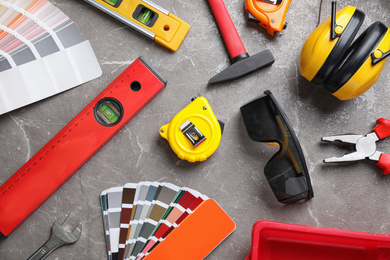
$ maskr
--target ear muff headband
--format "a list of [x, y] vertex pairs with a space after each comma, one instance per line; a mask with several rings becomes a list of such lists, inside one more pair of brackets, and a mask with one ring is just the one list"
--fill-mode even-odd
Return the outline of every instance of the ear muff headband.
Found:
[[[338, 41], [338, 37], [334, 40], [330, 40], [331, 20], [331, 16], [322, 23], [310, 34], [305, 43], [303, 47], [301, 52], [300, 57], [299, 67], [301, 75], [307, 79], [307, 80], [312, 81], [315, 76], [322, 66]], [[356, 7], [348, 6], [340, 10], [336, 14], [336, 18], [337, 24], [345, 28], [346, 28], [348, 24], [356, 10]]]
[[[345, 53], [341, 60], [338, 61], [331, 74], [325, 79], [324, 85], [332, 94], [338, 90], [351, 79], [351, 78], [359, 69], [368, 58], [370, 58], [371, 53], [376, 49], [376, 47], [382, 39], [386, 33], [388, 29], [385, 25], [380, 22], [375, 22], [362, 33], [350, 47]], [[367, 70], [366, 73], [370, 73]]]

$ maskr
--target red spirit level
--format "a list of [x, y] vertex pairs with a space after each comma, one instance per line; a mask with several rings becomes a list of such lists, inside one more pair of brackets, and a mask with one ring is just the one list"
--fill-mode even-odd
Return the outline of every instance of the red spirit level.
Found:
[[148, 103], [165, 87], [166, 80], [141, 57], [136, 60], [56, 135], [0, 187], [0, 238], [7, 236], [11, 233], [41, 205], [123, 127]]

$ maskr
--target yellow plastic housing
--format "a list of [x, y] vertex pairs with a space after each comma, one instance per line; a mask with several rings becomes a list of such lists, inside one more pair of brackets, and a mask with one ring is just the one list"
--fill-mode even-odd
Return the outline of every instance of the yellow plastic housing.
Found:
[[[160, 128], [160, 135], [168, 141], [172, 149], [180, 159], [190, 162], [204, 161], [216, 151], [220, 143], [222, 134], [221, 127], [208, 102], [204, 97], [198, 97], [177, 114], [175, 116], [171, 121], [171, 122], [165, 125]], [[187, 138], [180, 129], [180, 126], [188, 120], [193, 123], [206, 138], [202, 143], [195, 147]]]
[[[102, 0], [94, 0], [117, 13], [123, 17], [129, 20], [142, 27], [151, 33], [155, 34], [154, 40], [158, 43], [174, 51], [177, 50], [184, 39], [190, 28], [189, 24], [188, 24], [174, 15], [170, 13], [168, 15], [164, 13], [152, 6], [141, 0], [124, 0], [120, 3], [118, 7], [113, 6]], [[133, 18], [133, 14], [139, 4], [149, 9], [158, 15], [158, 18], [155, 23], [152, 27], [150, 27]]]
[[[346, 100], [354, 98], [360, 95], [368, 90], [378, 79], [386, 63], [387, 58], [381, 61], [375, 65], [372, 65], [372, 57], [370, 56], [363, 64], [355, 74], [351, 77], [349, 81], [345, 84], [337, 91], [332, 94], [341, 100]], [[390, 30], [388, 29], [386, 33], [378, 45], [374, 53], [380, 51], [378, 52], [384, 53], [390, 50]]]
[[[300, 56], [299, 65], [299, 69], [302, 76], [311, 81], [320, 69], [334, 47], [338, 40], [338, 38], [331, 40], [331, 17], [329, 17], [315, 29], [306, 40], [301, 52]], [[350, 20], [356, 9], [356, 7], [351, 6], [347, 6], [340, 10], [336, 14], [336, 24], [339, 25], [338, 30], [341, 28], [345, 28]]]

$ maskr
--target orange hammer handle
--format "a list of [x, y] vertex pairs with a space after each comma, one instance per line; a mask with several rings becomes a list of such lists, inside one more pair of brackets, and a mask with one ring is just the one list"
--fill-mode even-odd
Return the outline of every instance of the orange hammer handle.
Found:
[[248, 56], [245, 48], [236, 29], [230, 16], [223, 1], [224, 0], [208, 0], [220, 30], [231, 59], [233, 61], [238, 57], [244, 54], [246, 58]]

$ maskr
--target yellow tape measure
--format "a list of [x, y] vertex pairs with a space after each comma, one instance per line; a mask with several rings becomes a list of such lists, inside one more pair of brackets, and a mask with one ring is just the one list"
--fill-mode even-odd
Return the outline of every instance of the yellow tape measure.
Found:
[[160, 128], [160, 135], [168, 141], [172, 149], [180, 159], [190, 161], [188, 162], [204, 161], [214, 153], [218, 148], [223, 130], [223, 123], [217, 120], [206, 98], [202, 97], [198, 97], [193, 99], [191, 103], [182, 110], [167, 124]]

